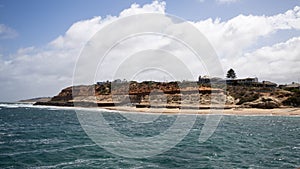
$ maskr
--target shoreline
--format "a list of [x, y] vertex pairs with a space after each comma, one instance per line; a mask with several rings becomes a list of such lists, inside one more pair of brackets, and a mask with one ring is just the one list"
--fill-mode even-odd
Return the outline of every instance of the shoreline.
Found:
[[285, 107], [270, 109], [247, 108], [242, 108], [238, 107], [227, 109], [229, 108], [221, 109], [189, 109], [167, 108], [139, 108], [127, 106], [117, 106], [89, 107], [84, 107], [64, 106], [44, 105], [39, 105], [37, 106], [30, 103], [25, 103], [15, 102], [13, 103], [7, 103], [10, 104], [18, 104], [31, 105], [28, 107], [35, 108], [39, 108], [43, 107], [48, 108], [55, 108], [62, 109], [66, 108], [67, 109], [72, 110], [72, 108], [77, 109], [96, 110], [100, 110], [117, 111], [121, 113], [130, 113], [153, 114], [161, 114], [178, 115], [182, 114], [201, 115], [227, 115], [250, 116], [300, 116], [300, 108], [294, 107]]
[[300, 108], [283, 108], [267, 109], [247, 108], [243, 108], [221, 109], [207, 109], [203, 110], [185, 109], [178, 109], [156, 108], [140, 108], [121, 106], [123, 107], [100, 107], [107, 110], [108, 110], [137, 113], [154, 114], [175, 114], [173, 115], [181, 114], [202, 115], [228, 115], [249, 116], [300, 116]]

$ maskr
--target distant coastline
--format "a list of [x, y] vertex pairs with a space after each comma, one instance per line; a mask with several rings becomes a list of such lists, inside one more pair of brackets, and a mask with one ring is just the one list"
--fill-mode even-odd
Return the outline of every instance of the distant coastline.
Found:
[[30, 103], [43, 102], [47, 102], [51, 100], [51, 97], [36, 97], [38, 98], [34, 98], [21, 100], [17, 101], [20, 103]]

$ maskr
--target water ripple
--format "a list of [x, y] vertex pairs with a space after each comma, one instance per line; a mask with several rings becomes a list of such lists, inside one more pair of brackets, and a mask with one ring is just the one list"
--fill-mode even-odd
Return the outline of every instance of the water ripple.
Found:
[[[52, 168], [154, 168], [296, 168], [300, 166], [300, 142], [299, 131], [300, 117], [242, 116], [227, 116], [223, 118], [213, 136], [205, 142], [201, 144], [197, 141], [205, 120], [205, 116], [199, 116], [193, 128], [187, 136], [176, 146], [168, 151], [153, 157], [145, 159], [132, 159], [120, 157], [110, 153], [95, 144], [82, 129], [74, 111], [73, 110], [41, 108], [33, 108], [16, 105], [12, 105], [11, 108], [6, 108], [0, 104], [1, 109], [0, 114], [0, 168], [31, 168], [35, 169]], [[166, 118], [162, 118], [156, 126], [137, 125], [125, 119], [120, 118], [118, 114], [105, 112], [105, 115], [113, 127], [117, 128], [121, 132], [129, 136], [145, 136], [149, 137], [158, 133], [164, 130], [174, 122], [173, 116]], [[116, 142], [113, 142], [115, 146], [120, 145]], [[156, 141], [160, 143], [161, 139]]]

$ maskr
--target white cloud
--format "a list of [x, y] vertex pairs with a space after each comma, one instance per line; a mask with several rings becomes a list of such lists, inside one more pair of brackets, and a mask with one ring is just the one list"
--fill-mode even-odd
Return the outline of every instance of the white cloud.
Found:
[[207, 37], [214, 47], [220, 58], [225, 71], [232, 67], [235, 68], [239, 77], [258, 76], [261, 80], [268, 79], [280, 83], [288, 83], [296, 80], [300, 77], [297, 77], [300, 72], [298, 61], [292, 60], [296, 57], [300, 58], [298, 38], [293, 38], [284, 42], [279, 42], [269, 47], [263, 47], [260, 49], [252, 49], [252, 47], [256, 45], [260, 39], [272, 36], [276, 36], [276, 32], [280, 30], [289, 30], [300, 31], [300, 9], [297, 5], [295, 8], [284, 13], [272, 16], [266, 16], [240, 15], [222, 23], [220, 19], [213, 20], [209, 19], [195, 23], [195, 25]]
[[235, 61], [233, 66], [239, 68], [239, 72], [244, 75], [250, 75], [254, 73], [262, 79], [270, 80], [279, 82], [284, 83], [288, 81], [286, 80], [293, 81], [297, 81], [299, 77], [300, 69], [300, 37], [295, 37], [285, 42], [275, 44], [271, 46], [266, 46], [249, 53], [246, 53]]
[[266, 16], [240, 15], [229, 20], [221, 22], [220, 18], [215, 20], [209, 19], [205, 20], [194, 23], [197, 28], [208, 38], [216, 50], [219, 56], [223, 59], [231, 60], [236, 58], [240, 56], [249, 48], [256, 43], [259, 38], [264, 38], [272, 35], [276, 33], [276, 31], [281, 30], [293, 29], [298, 30], [300, 29], [300, 7], [295, 7], [295, 8], [284, 13], [272, 16]]
[[15, 30], [3, 24], [0, 24], [0, 39], [11, 39], [17, 37], [18, 34], [17, 33]]
[[60, 36], [50, 43], [53, 47], [60, 48], [74, 48], [81, 47], [97, 32], [103, 27], [121, 17], [124, 17], [137, 14], [148, 13], [160, 13], [164, 14], [165, 12], [165, 7], [166, 3], [164, 2], [153, 1], [151, 4], [146, 4], [143, 6], [141, 6], [137, 4], [132, 4], [130, 8], [123, 10], [118, 17], [116, 16], [108, 16], [105, 18], [101, 18], [100, 16], [92, 18], [92, 19], [80, 21], [73, 24], [67, 31], [64, 36]]
[[103, 26], [104, 22], [108, 21], [108, 19], [103, 21], [101, 17], [94, 17], [93, 19], [87, 20], [79, 21], [73, 24], [67, 31], [64, 36], [60, 36], [50, 43], [50, 45], [56, 48], [66, 49], [70, 49], [83, 46], [87, 41], [89, 39]]
[[166, 3], [162, 1], [163, 2], [155, 1], [154, 1], [150, 4], [145, 4], [142, 8], [140, 5], [136, 4], [132, 4], [130, 8], [128, 9], [123, 10], [120, 14], [121, 17], [133, 15], [137, 14], [146, 13], [154, 13], [152, 12], [161, 13], [165, 13], [165, 9]]

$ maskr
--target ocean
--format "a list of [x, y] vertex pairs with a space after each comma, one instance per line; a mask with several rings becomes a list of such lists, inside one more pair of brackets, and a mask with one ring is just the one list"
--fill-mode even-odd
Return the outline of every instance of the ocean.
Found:
[[[152, 156], [147, 157], [135, 158], [125, 157], [107, 149], [104, 144], [97, 142], [85, 129], [91, 126], [84, 126], [79, 119], [74, 108], [35, 107], [30, 105], [1, 103], [0, 106], [0, 168], [250, 168], [300, 168], [300, 117], [276, 116], [223, 116], [220, 121], [218, 126], [210, 138], [204, 142], [199, 142], [199, 136], [206, 119], [206, 115], [199, 115], [186, 136], [177, 144], [162, 152]], [[108, 122], [110, 127], [129, 138], [133, 137], [142, 138], [154, 137], [162, 133], [169, 128], [175, 123], [178, 116], [174, 115], [163, 115], [153, 118], [148, 114], [139, 115], [150, 121], [136, 122], [124, 118], [122, 113], [98, 110]], [[106, 140], [111, 140], [111, 145], [122, 145], [122, 140], [115, 141], [115, 138], [110, 138], [110, 134], [100, 136]], [[158, 136], [155, 144], [160, 145], [164, 140], [160, 140]], [[110, 131], [104, 126], [102, 126], [101, 131]], [[138, 152], [138, 150], [132, 149], [130, 153]], [[119, 152], [126, 151], [119, 147]], [[176, 132], [181, 132], [179, 127]], [[146, 148], [144, 153], [148, 153]]]

